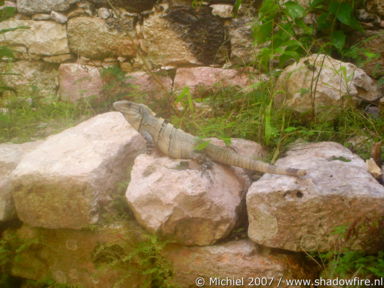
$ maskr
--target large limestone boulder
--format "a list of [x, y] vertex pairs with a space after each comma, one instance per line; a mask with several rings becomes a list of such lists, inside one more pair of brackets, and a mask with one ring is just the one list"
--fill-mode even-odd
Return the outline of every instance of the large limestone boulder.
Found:
[[353, 105], [362, 101], [373, 101], [379, 98], [380, 94], [377, 86], [373, 79], [368, 76], [362, 69], [357, 68], [354, 64], [339, 61], [326, 55], [318, 54], [313, 55], [303, 58], [300, 61], [289, 66], [284, 70], [278, 79], [276, 85], [276, 90], [275, 105], [285, 107], [301, 113], [314, 111], [315, 112], [326, 111], [329, 118], [333, 115], [330, 111], [339, 111], [349, 105]]
[[126, 198], [138, 222], [149, 231], [159, 233], [187, 245], [208, 245], [228, 235], [238, 220], [238, 211], [243, 195], [243, 187], [232, 171], [226, 167], [216, 164], [209, 170], [202, 174], [198, 164], [190, 160], [173, 159], [156, 155], [140, 155], [135, 161], [131, 175], [131, 181], [126, 192]]
[[165, 251], [164, 255], [173, 265], [174, 279], [174, 283], [180, 287], [248, 287], [252, 286], [269, 287], [291, 287], [285, 284], [286, 279], [312, 279], [315, 271], [310, 271], [310, 265], [304, 261], [300, 256], [276, 251], [272, 252], [265, 248], [260, 247], [248, 240], [240, 240], [204, 247], [195, 247], [169, 246]]
[[56, 229], [61, 228], [78, 229], [96, 223], [99, 217], [99, 208], [110, 200], [115, 188], [127, 175], [127, 169], [144, 145], [142, 137], [129, 125], [121, 114], [117, 112], [109, 112], [92, 118], [60, 133], [49, 137], [34, 150], [26, 155], [13, 172], [13, 195], [18, 216], [24, 222], [32, 226]]
[[64, 11], [70, 8], [71, 5], [77, 2], [79, 2], [79, 0], [47, 0], [43, 1], [39, 0], [17, 0], [17, 8], [19, 13], [28, 14], [46, 13], [49, 12], [49, 14], [52, 10], [59, 11]]
[[323, 252], [338, 249], [376, 251], [381, 242], [380, 237], [372, 236], [381, 234], [379, 222], [384, 218], [384, 187], [377, 182], [368, 172], [365, 162], [359, 157], [338, 143], [330, 142], [315, 143], [298, 145], [290, 151], [286, 157], [277, 161], [276, 165], [290, 167], [295, 167], [308, 170], [308, 175], [302, 178], [266, 174], [259, 180], [253, 183], [248, 192], [246, 201], [248, 210], [249, 224], [248, 234], [251, 239], [260, 245], [294, 251], [319, 251]]
[[218, 17], [211, 15], [209, 8], [203, 6], [200, 10], [195, 10], [189, 7], [179, 7], [171, 7], [165, 15], [159, 14], [155, 14], [144, 21], [142, 29], [143, 37], [142, 48], [147, 54], [148, 59], [155, 64], [160, 65], [208, 64], [225, 62], [229, 54], [229, 44], [226, 38], [226, 32], [222, 20]]
[[26, 97], [39, 96], [46, 98], [56, 98], [58, 83], [58, 72], [55, 66], [50, 64], [38, 61], [27, 61], [23, 60], [9, 63], [4, 62], [0, 62], [0, 70], [4, 72], [4, 75], [0, 75], [0, 79], [3, 84], [14, 89], [17, 95]]
[[[0, 41], [0, 45], [4, 45], [19, 48], [24, 48], [26, 52], [22, 53], [23, 54], [49, 56], [65, 54], [69, 53], [66, 26], [50, 21], [15, 20], [14, 19], [0, 22], [0, 30], [24, 26], [30, 27], [27, 29], [19, 29], [2, 34]], [[41, 3], [46, 1], [37, 1]]]
[[29, 142], [21, 144], [17, 144], [7, 143], [0, 144], [0, 176], [1, 174], [0, 183], [0, 222], [10, 220], [16, 217], [16, 213], [11, 193], [11, 179], [10, 175], [25, 154], [35, 148], [41, 141], [37, 141], [35, 142]]
[[96, 67], [87, 65], [83, 65], [75, 63], [68, 63], [59, 65], [59, 95], [61, 99], [66, 101], [75, 102], [78, 100], [92, 96], [97, 97], [101, 96], [101, 94], [104, 84], [99, 69]]
[[72, 18], [68, 21], [67, 26], [69, 46], [71, 50], [74, 54], [94, 59], [103, 59], [109, 57], [115, 57], [119, 56], [126, 57], [131, 57], [135, 55], [136, 49], [132, 41], [134, 32], [133, 19], [124, 19], [125, 21], [121, 23], [113, 22], [118, 20], [111, 19], [111, 22], [97, 17], [83, 17], [85, 16]]
[[193, 92], [199, 88], [206, 89], [212, 88], [233, 87], [235, 86], [240, 87], [245, 87], [251, 83], [251, 79], [244, 73], [242, 73], [234, 69], [228, 69], [208, 67], [194, 67], [190, 68], [180, 68], [176, 70], [176, 74], [174, 80], [174, 90], [180, 90], [185, 87], [189, 87], [191, 92]]
[[[50, 229], [35, 228], [25, 225], [15, 231], [6, 231], [6, 237], [17, 237], [19, 243], [25, 244], [25, 248], [20, 252], [12, 263], [11, 273], [15, 276], [38, 281], [45, 281], [51, 279], [60, 284], [65, 284], [73, 287], [94, 288], [117, 287], [128, 287], [137, 288], [142, 287], [145, 277], [139, 267], [118, 260], [133, 253], [138, 241], [142, 240], [143, 232], [133, 220], [116, 222], [112, 225], [95, 226], [92, 230]], [[15, 243], [15, 238], [11, 238], [11, 243]]]

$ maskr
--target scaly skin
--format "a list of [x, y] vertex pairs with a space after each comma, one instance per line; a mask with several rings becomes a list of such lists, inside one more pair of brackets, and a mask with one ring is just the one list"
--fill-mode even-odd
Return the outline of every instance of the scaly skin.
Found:
[[127, 121], [146, 139], [147, 143], [156, 145], [165, 155], [178, 159], [192, 159], [201, 160], [205, 156], [214, 161], [220, 163], [239, 167], [247, 169], [267, 173], [294, 176], [298, 177], [306, 175], [306, 171], [300, 169], [279, 167], [238, 154], [227, 148], [220, 147], [210, 143], [201, 151], [196, 151], [195, 148], [202, 140], [180, 129], [175, 128], [172, 124], [166, 123], [164, 119], [156, 117], [154, 112], [145, 105], [135, 103], [130, 101], [122, 100], [114, 103], [113, 105], [116, 110], [122, 113]]

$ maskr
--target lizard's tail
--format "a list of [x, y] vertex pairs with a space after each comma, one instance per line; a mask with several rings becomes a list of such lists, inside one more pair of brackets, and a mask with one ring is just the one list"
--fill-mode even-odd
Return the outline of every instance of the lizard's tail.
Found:
[[208, 146], [203, 151], [213, 160], [220, 163], [243, 168], [255, 171], [266, 173], [284, 175], [294, 176], [298, 177], [303, 176], [307, 174], [306, 170], [291, 168], [280, 167], [247, 157], [234, 152], [227, 148], [220, 147], [212, 144], [208, 144]]

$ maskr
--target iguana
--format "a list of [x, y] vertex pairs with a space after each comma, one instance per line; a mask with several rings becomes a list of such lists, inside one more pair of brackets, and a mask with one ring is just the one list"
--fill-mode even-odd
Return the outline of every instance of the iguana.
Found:
[[209, 143], [199, 152], [196, 148], [202, 141], [201, 139], [174, 127], [172, 124], [168, 123], [162, 118], [156, 117], [154, 112], [144, 104], [140, 104], [125, 100], [113, 102], [113, 107], [124, 115], [125, 119], [144, 137], [147, 143], [147, 147], [152, 148], [155, 144], [161, 152], [168, 156], [178, 159], [193, 159], [202, 162], [209, 159], [219, 163], [235, 166], [255, 171], [267, 173], [294, 176], [302, 176], [306, 175], [306, 171], [300, 169], [279, 167], [241, 155], [228, 148], [222, 147]]

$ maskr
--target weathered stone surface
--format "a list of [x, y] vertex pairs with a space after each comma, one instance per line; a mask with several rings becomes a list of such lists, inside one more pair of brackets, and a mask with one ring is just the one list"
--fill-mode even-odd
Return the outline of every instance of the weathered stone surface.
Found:
[[367, 0], [366, 3], [367, 1], [366, 5], [368, 10], [369, 11], [373, 13], [377, 14], [382, 17], [384, 17], [384, 3], [380, 0]]
[[50, 63], [60, 64], [61, 63], [67, 62], [73, 59], [74, 57], [73, 55], [69, 54], [62, 54], [64, 55], [49, 56], [43, 57], [43, 61]]
[[131, 175], [131, 180], [126, 193], [127, 200], [138, 222], [151, 232], [157, 232], [170, 237], [181, 243], [188, 245], [208, 245], [228, 235], [238, 219], [237, 210], [243, 196], [241, 184], [231, 170], [218, 164], [213, 164], [212, 169], [203, 174], [195, 162], [188, 160], [176, 160], [156, 155], [140, 155], [135, 160]]
[[[302, 260], [299, 256], [267, 251], [268, 249], [259, 247], [248, 240], [241, 240], [205, 247], [190, 247], [172, 246], [168, 247], [164, 254], [169, 261], [173, 264], [174, 274], [174, 283], [182, 287], [196, 287], [195, 283], [202, 284], [194, 281], [200, 277], [205, 281], [206, 284], [198, 287], [248, 287], [252, 286], [269, 287], [287, 287], [283, 280], [279, 286], [279, 279], [309, 279], [313, 278], [314, 271], [309, 271], [309, 265]], [[260, 281], [264, 281], [268, 279], [268, 284], [264, 282], [265, 286], [258, 282], [250, 282], [253, 281]], [[238, 282], [229, 282], [234, 279], [239, 279]]]
[[[260, 144], [253, 141], [248, 140], [239, 138], [232, 138], [230, 148], [234, 150], [235, 152], [257, 160], [265, 160], [268, 155], [266, 150]], [[248, 189], [252, 183], [252, 179], [251, 174], [258, 173], [253, 171], [248, 171], [245, 169], [239, 167], [231, 166], [231, 167], [235, 172], [237, 176], [242, 182], [244, 190], [249, 190]], [[216, 138], [208, 138], [207, 140], [211, 143], [225, 148], [225, 142]]]
[[74, 63], [69, 63], [65, 64], [61, 64], [59, 68], [59, 95], [61, 99], [72, 102], [92, 96], [100, 98], [104, 83], [102, 79], [98, 68], [97, 67], [82, 65]]
[[65, 26], [51, 21], [16, 20], [8, 20], [6, 21], [0, 22], [0, 29], [5, 29], [23, 26], [29, 27], [29, 29], [20, 29], [2, 34], [0, 42], [1, 45], [14, 46], [18, 47], [19, 46], [26, 47], [29, 54], [42, 55], [49, 56], [69, 53], [66, 28]]
[[171, 78], [166, 75], [164, 75], [153, 73], [149, 73], [140, 71], [126, 74], [125, 86], [132, 92], [132, 90], [138, 93], [144, 93], [151, 98], [155, 98], [159, 99], [171, 93], [173, 84]]
[[182, 40], [178, 34], [170, 28], [171, 24], [170, 22], [159, 15], [155, 15], [144, 20], [143, 27], [143, 38], [142, 49], [147, 53], [150, 60], [154, 63], [160, 65], [198, 64], [201, 63], [192, 52], [186, 42]]
[[[134, 12], [141, 12], [143, 11], [152, 9], [153, 5], [155, 4], [156, 0], [111, 0], [110, 2], [116, 7], [120, 7], [126, 9], [127, 11]], [[110, 1], [106, 0], [89, 0], [92, 2], [98, 4], [104, 4], [108, 5]]]
[[49, 13], [53, 10], [58, 11], [64, 11], [70, 8], [71, 5], [79, 1], [80, 0], [47, 0], [43, 1], [39, 0], [18, 0], [17, 3], [17, 8], [19, 13], [27, 14], [32, 15], [30, 14], [43, 13]]
[[30, 97], [36, 94], [47, 98], [50, 97], [56, 97], [58, 82], [58, 73], [56, 67], [50, 64], [37, 61], [18, 61], [10, 63], [0, 62], [0, 70], [5, 74], [0, 76], [1, 81], [6, 85], [14, 89], [19, 96]]
[[63, 14], [55, 11], [51, 11], [50, 15], [51, 19], [58, 23], [63, 24], [65, 24], [68, 20], [67, 16], [66, 16]]
[[117, 184], [126, 177], [127, 168], [144, 145], [142, 137], [129, 125], [121, 114], [117, 112], [111, 112], [96, 116], [58, 134], [50, 136], [34, 150], [26, 155], [13, 172], [14, 182], [13, 195], [18, 216], [24, 222], [32, 226], [50, 228], [67, 228], [78, 229], [98, 222], [100, 205], [110, 200], [111, 196]]
[[251, 82], [249, 77], [245, 74], [233, 69], [228, 69], [208, 67], [194, 67], [190, 68], [180, 68], [176, 70], [176, 74], [174, 80], [174, 88], [176, 91], [181, 89], [185, 87], [189, 87], [191, 92], [193, 92], [199, 88], [205, 89], [214, 88], [218, 88], [232, 86], [236, 86], [243, 87], [249, 85]]
[[36, 14], [32, 15], [32, 20], [37, 21], [44, 21], [49, 20], [51, 19], [51, 15], [50, 14], [38, 13], [40, 14]]
[[229, 37], [231, 45], [231, 52], [230, 59], [232, 63], [243, 65], [254, 62], [256, 59], [258, 48], [253, 43], [252, 33], [253, 17], [239, 17], [233, 19], [230, 24], [228, 29]]
[[[133, 36], [127, 34], [135, 32], [134, 31], [130, 22], [128, 29], [118, 25], [109, 24], [103, 19], [95, 17], [76, 17], [70, 19], [67, 24], [69, 47], [74, 54], [91, 58], [101, 59], [116, 56], [134, 56], [135, 52], [135, 47], [131, 40]], [[116, 30], [116, 28], [122, 29], [120, 31]], [[132, 22], [133, 18], [129, 21]]]
[[373, 101], [379, 98], [380, 94], [377, 86], [373, 79], [368, 76], [362, 69], [357, 68], [354, 64], [339, 61], [325, 55], [319, 54], [313, 54], [313, 55], [303, 58], [300, 61], [289, 66], [284, 70], [278, 79], [276, 86], [277, 94], [275, 100], [276, 106], [284, 106], [301, 113], [312, 111], [313, 106], [316, 112], [326, 111], [327, 117], [332, 117], [336, 114], [329, 111], [340, 111], [343, 107], [364, 101]]
[[143, 28], [143, 48], [148, 54], [149, 59], [154, 63], [160, 65], [197, 64], [204, 64], [221, 63], [225, 61], [229, 54], [229, 44], [226, 38], [226, 32], [222, 20], [218, 17], [212, 16], [208, 7], [203, 7], [199, 10], [195, 10], [189, 7], [179, 7], [170, 7], [166, 15], [155, 14], [144, 21]]
[[233, 17], [232, 10], [233, 12], [233, 5], [223, 4], [214, 4], [209, 6], [212, 8], [212, 15], [221, 17], [222, 18], [229, 18]]
[[16, 231], [7, 231], [7, 235], [11, 236], [15, 233], [22, 243], [35, 243], [27, 246], [18, 255], [18, 261], [13, 262], [12, 275], [28, 279], [44, 281], [51, 279], [61, 284], [73, 285], [77, 287], [90, 288], [121, 287], [129, 287], [136, 288], [143, 287], [144, 276], [137, 266], [120, 263], [114, 265], [111, 261], [118, 261], [119, 257], [128, 256], [133, 250], [138, 241], [142, 240], [143, 230], [133, 221], [124, 221], [124, 223], [119, 222], [109, 226], [94, 227], [92, 230], [48, 229], [35, 228], [25, 225]]
[[40, 142], [38, 141], [36, 142], [31, 142], [20, 144], [14, 144], [8, 143], [0, 144], [0, 176], [1, 174], [0, 183], [0, 222], [10, 220], [16, 217], [16, 213], [11, 193], [11, 182], [10, 175], [20, 161], [24, 154], [30, 151], [36, 147]]
[[[260, 245], [294, 251], [327, 251], [339, 249], [375, 251], [382, 238], [371, 236], [380, 234], [378, 223], [382, 223], [384, 216], [384, 187], [377, 182], [369, 173], [363, 160], [338, 143], [330, 142], [315, 143], [299, 145], [289, 152], [287, 157], [280, 159], [275, 163], [280, 166], [305, 169], [309, 172], [305, 178], [299, 178], [266, 174], [258, 181], [253, 183], [247, 194], [247, 205], [249, 220], [248, 234], [251, 239]], [[341, 235], [333, 232], [341, 226], [346, 227], [349, 237], [345, 238]]]

